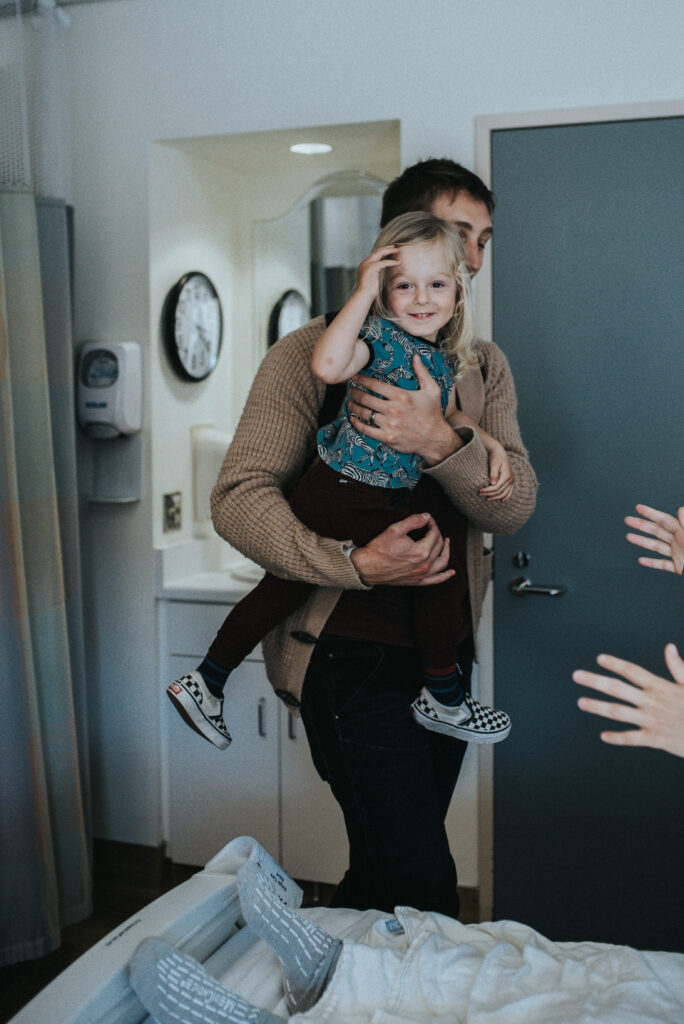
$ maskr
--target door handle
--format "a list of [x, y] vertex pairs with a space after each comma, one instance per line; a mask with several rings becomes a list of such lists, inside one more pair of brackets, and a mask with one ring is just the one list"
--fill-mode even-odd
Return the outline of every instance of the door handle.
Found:
[[561, 596], [565, 591], [564, 585], [539, 585], [533, 584], [527, 577], [519, 576], [510, 581], [509, 586], [509, 590], [513, 595], [522, 597], [528, 594], [532, 594], [550, 596]]
[[293, 715], [288, 713], [288, 735], [289, 739], [293, 741], [297, 739], [296, 730], [296, 720]]
[[266, 737], [265, 716], [265, 711], [266, 699], [262, 697], [259, 700], [257, 705], [258, 717], [258, 735], [261, 737]]

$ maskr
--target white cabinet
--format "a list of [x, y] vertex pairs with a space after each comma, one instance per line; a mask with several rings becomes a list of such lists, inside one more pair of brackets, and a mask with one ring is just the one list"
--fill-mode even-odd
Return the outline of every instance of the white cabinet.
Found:
[[164, 675], [162, 689], [162, 761], [165, 796], [167, 854], [177, 863], [204, 865], [229, 839], [241, 834], [254, 836], [293, 877], [320, 882], [338, 883], [346, 867], [348, 846], [342, 815], [327, 786], [315, 772], [301, 721], [292, 717], [268, 684], [260, 650], [255, 650], [229, 678], [225, 693], [224, 716], [233, 741], [226, 750], [219, 750], [188, 727], [164, 693], [166, 684], [199, 664], [231, 605], [188, 601], [160, 601], [161, 664]]

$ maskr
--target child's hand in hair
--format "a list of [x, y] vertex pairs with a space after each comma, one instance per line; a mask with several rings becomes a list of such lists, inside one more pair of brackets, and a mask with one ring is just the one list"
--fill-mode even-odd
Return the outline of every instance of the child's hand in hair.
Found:
[[371, 301], [377, 297], [379, 290], [380, 273], [385, 269], [399, 264], [399, 259], [395, 255], [398, 251], [398, 247], [394, 245], [388, 245], [373, 251], [360, 264], [357, 271], [357, 277], [356, 292], [368, 295]]

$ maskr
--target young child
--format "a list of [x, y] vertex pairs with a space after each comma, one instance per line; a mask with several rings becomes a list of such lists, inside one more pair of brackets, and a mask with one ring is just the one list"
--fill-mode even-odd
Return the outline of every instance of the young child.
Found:
[[[318, 456], [297, 483], [289, 499], [295, 515], [316, 533], [363, 546], [388, 526], [417, 511], [429, 511], [450, 543], [451, 578], [438, 585], [412, 588], [413, 636], [420, 655], [424, 686], [411, 708], [414, 718], [427, 729], [478, 743], [498, 742], [508, 736], [510, 721], [505, 713], [480, 705], [466, 690], [458, 662], [459, 647], [471, 632], [465, 557], [466, 522], [437, 487], [426, 510], [424, 498], [413, 495], [421, 476], [421, 456], [402, 453], [355, 429], [346, 399], [339, 416], [318, 433]], [[468, 273], [458, 232], [432, 215], [421, 211], [401, 215], [384, 227], [370, 255], [360, 264], [354, 293], [317, 342], [312, 357], [312, 371], [329, 385], [348, 379], [359, 372], [413, 391], [419, 387], [412, 361], [417, 354], [440, 387], [443, 413], [453, 427], [468, 426], [477, 431], [489, 455], [490, 484], [480, 493], [506, 501], [513, 489], [513, 477], [504, 447], [457, 409], [454, 380], [476, 365]], [[223, 690], [227, 677], [266, 634], [299, 607], [312, 594], [313, 585], [266, 575], [259, 585], [233, 608], [200, 666], [169, 685], [166, 693], [189, 724], [218, 747], [225, 748], [231, 741], [223, 716]]]

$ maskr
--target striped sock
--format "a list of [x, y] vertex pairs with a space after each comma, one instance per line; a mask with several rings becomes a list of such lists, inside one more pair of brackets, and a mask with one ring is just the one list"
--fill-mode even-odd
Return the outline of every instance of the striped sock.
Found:
[[191, 1021], [201, 1024], [285, 1024], [283, 1019], [257, 1007], [226, 989], [211, 977], [200, 963], [157, 938], [147, 938], [138, 946], [129, 964], [129, 976], [132, 987], [146, 1011], [160, 1024], [184, 1024]]
[[223, 696], [223, 691], [227, 678], [229, 674], [229, 670], [218, 665], [207, 657], [205, 657], [197, 669], [203, 678], [212, 695], [219, 699]]
[[425, 687], [436, 700], [443, 705], [453, 707], [460, 705], [465, 697], [465, 689], [463, 685], [463, 677], [459, 664], [456, 662], [450, 665], [432, 669], [427, 667], [423, 669]]
[[275, 952], [282, 965], [287, 1003], [291, 1012], [305, 1012], [315, 1004], [323, 993], [332, 974], [343, 944], [315, 925], [305, 917], [282, 903], [257, 865], [248, 861], [239, 870], [237, 880], [242, 914], [248, 924]]

